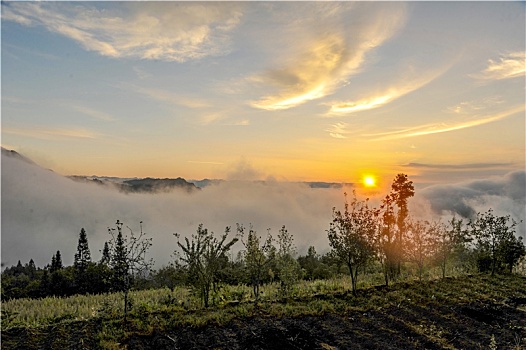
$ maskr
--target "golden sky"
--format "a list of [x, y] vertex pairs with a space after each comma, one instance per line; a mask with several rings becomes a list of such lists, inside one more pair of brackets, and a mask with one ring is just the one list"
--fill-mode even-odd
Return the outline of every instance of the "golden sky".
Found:
[[2, 2], [2, 146], [22, 152], [44, 166], [63, 174], [133, 177], [235, 178], [316, 181], [359, 182], [366, 173], [376, 175], [380, 182], [390, 182], [396, 173], [405, 172], [418, 181], [429, 183], [507, 173], [525, 167], [525, 4], [519, 2], [149, 2]]

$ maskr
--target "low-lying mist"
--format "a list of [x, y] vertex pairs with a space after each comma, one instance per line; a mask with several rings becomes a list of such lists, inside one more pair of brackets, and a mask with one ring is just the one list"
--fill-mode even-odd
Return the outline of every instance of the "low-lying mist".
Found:
[[[109, 186], [77, 182], [15, 157], [6, 156], [2, 151], [1, 228], [1, 262], [8, 266], [15, 265], [19, 259], [23, 263], [33, 259], [38, 267], [50, 263], [52, 255], [59, 249], [65, 266], [72, 264], [81, 227], [86, 230], [93, 260], [98, 260], [105, 241], [109, 239], [108, 227], [114, 227], [118, 219], [137, 233], [140, 229], [139, 222], [143, 221], [143, 229], [154, 241], [149, 253], [159, 267], [170, 262], [176, 246], [176, 239], [172, 234], [178, 232], [184, 237], [194, 233], [199, 223], [217, 234], [223, 233], [226, 226], [231, 226], [234, 235], [236, 223], [251, 224], [260, 235], [265, 236], [268, 228], [274, 236], [284, 224], [293, 235], [299, 254], [304, 254], [311, 244], [321, 253], [328, 250], [327, 230], [332, 217], [332, 207], [343, 208], [344, 192], [351, 192], [353, 188], [312, 188], [303, 184], [274, 181], [260, 182], [238, 181], [227, 181], [208, 186], [198, 191], [175, 190], [161, 193], [123, 193]], [[470, 215], [477, 211], [485, 211], [491, 206], [498, 215], [511, 214], [518, 221], [524, 217], [525, 171], [519, 171], [494, 179], [470, 183], [429, 187], [416, 193], [415, 198], [410, 200], [410, 210], [417, 216], [428, 219], [433, 215], [451, 216], [451, 212], [457, 212], [457, 216]], [[242, 249], [241, 244], [237, 242], [234, 252]], [[524, 224], [518, 230], [524, 236]]]

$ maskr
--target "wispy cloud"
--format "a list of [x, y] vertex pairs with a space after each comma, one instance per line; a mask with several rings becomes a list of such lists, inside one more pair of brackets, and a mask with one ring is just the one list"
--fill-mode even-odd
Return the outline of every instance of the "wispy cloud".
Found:
[[[437, 70], [426, 72], [414, 72], [410, 73], [418, 76], [408, 79], [406, 78], [398, 83], [386, 88], [379, 92], [357, 100], [332, 103], [328, 115], [339, 115], [368, 110], [380, 107], [416, 90], [421, 88], [437, 78], [445, 72], [449, 66]], [[409, 75], [407, 72], [402, 76], [406, 77]]]
[[480, 113], [481, 110], [487, 110], [493, 108], [502, 104], [505, 102], [500, 96], [493, 96], [480, 100], [475, 100], [465, 101], [461, 102], [454, 106], [448, 108], [448, 112], [449, 111], [456, 114], [464, 114], [464, 115], [476, 113]]
[[66, 139], [95, 139], [100, 137], [100, 134], [92, 130], [84, 128], [21, 128], [3, 127], [1, 132], [5, 133], [34, 138], [47, 140]]
[[211, 106], [205, 99], [202, 99], [184, 95], [182, 94], [167, 90], [154, 88], [145, 88], [133, 85], [127, 85], [123, 88], [129, 89], [152, 99], [158, 101], [167, 103], [172, 105], [181, 106], [193, 109], [206, 108]]
[[[366, 54], [373, 49], [381, 45], [395, 33], [405, 21], [405, 6], [387, 6], [380, 7], [366, 4], [361, 8], [356, 8], [346, 13], [357, 17], [366, 16], [368, 21], [352, 21], [347, 18], [336, 16], [332, 10], [329, 16], [316, 17], [316, 21], [326, 24], [325, 30], [315, 31], [308, 27], [315, 24], [308, 22], [303, 22], [299, 31], [287, 33], [291, 42], [291, 47], [278, 64], [274, 68], [252, 77], [253, 82], [272, 88], [277, 92], [263, 97], [251, 103], [252, 107], [268, 110], [278, 110], [291, 108], [302, 104], [308, 101], [321, 98], [330, 94], [350, 75], [359, 71], [364, 65]], [[340, 8], [341, 12], [345, 13], [350, 8]], [[329, 33], [326, 28], [333, 28]], [[363, 8], [367, 14], [362, 12]], [[358, 6], [353, 4], [348, 6]]]
[[189, 160], [188, 163], [198, 164], [202, 164], [217, 165], [222, 165], [225, 163], [221, 162], [207, 161], [197, 161]]
[[228, 33], [237, 26], [242, 15], [239, 4], [231, 3], [201, 3], [181, 2], [131, 3], [111, 9], [102, 9], [82, 3], [44, 3], [14, 2], [8, 4], [2, 3], [2, 19], [16, 22], [28, 26], [42, 26], [49, 30], [74, 40], [87, 50], [96, 52], [101, 55], [117, 58], [127, 57], [132, 58], [183, 62], [188, 60], [228, 53], [229, 40]]
[[69, 106], [74, 109], [76, 111], [91, 117], [98, 120], [105, 121], [114, 121], [116, 120], [112, 115], [102, 111], [97, 110], [92, 108], [77, 104], [73, 104]]
[[477, 163], [455, 164], [436, 164], [414, 163], [408, 163], [403, 167], [414, 168], [441, 169], [452, 170], [459, 170], [480, 169], [497, 168], [513, 166], [513, 163]]
[[524, 77], [526, 73], [526, 52], [514, 52], [502, 55], [497, 60], [489, 59], [488, 62], [487, 68], [478, 74], [470, 75], [474, 78], [485, 80], [499, 80], [520, 77]]
[[324, 130], [327, 131], [331, 137], [339, 139], [346, 139], [349, 132], [347, 129], [348, 128], [348, 124], [343, 122], [339, 122], [334, 124], [332, 124], [328, 129]]
[[391, 132], [380, 133], [364, 135], [365, 136], [374, 137], [373, 140], [378, 141], [411, 137], [422, 136], [433, 134], [459, 130], [477, 126], [500, 120], [515, 114], [525, 111], [525, 106], [521, 105], [500, 113], [497, 113], [493, 115], [484, 117], [480, 117], [476, 119], [462, 122], [438, 123], [428, 124]]

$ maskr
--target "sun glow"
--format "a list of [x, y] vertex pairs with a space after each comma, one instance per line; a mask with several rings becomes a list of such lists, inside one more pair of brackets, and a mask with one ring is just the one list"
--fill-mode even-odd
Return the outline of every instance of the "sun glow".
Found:
[[363, 178], [363, 183], [365, 187], [375, 187], [376, 185], [376, 181], [375, 177], [371, 176], [372, 175], [368, 175]]

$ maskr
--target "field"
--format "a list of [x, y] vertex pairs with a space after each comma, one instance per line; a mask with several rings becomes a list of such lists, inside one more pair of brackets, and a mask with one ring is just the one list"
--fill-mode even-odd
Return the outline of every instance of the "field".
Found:
[[122, 319], [122, 297], [118, 294], [32, 300], [24, 299], [5, 302], [2, 306], [2, 349], [9, 349], [233, 349], [499, 349], [526, 349], [526, 277], [517, 275], [500, 276], [470, 275], [439, 280], [399, 282], [388, 288], [374, 285], [373, 281], [362, 281], [356, 297], [348, 292], [350, 283], [347, 278], [321, 281], [303, 282], [296, 286], [292, 297], [282, 301], [278, 296], [278, 286], [274, 284], [264, 287], [262, 301], [256, 305], [252, 302], [249, 288], [244, 286], [223, 286], [215, 296], [215, 305], [205, 310], [187, 289], [138, 291], [132, 293], [133, 307], [125, 325]]

